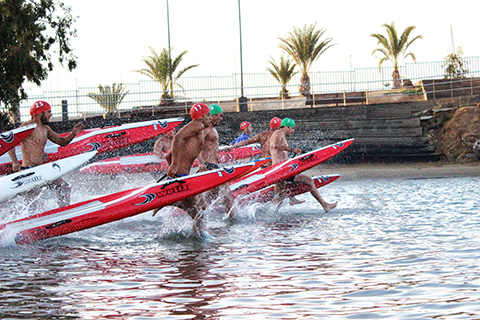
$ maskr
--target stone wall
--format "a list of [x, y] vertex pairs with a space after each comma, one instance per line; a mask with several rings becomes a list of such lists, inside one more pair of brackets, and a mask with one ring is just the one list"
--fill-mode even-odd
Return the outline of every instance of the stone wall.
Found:
[[[434, 146], [422, 129], [420, 118], [417, 111], [428, 107], [419, 105], [415, 103], [398, 103], [396, 104], [365, 105], [338, 107], [308, 107], [280, 110], [262, 110], [241, 113], [233, 112], [224, 113], [224, 121], [218, 128], [221, 144], [229, 144], [234, 138], [240, 134], [239, 125], [242, 121], [248, 121], [252, 123], [254, 130], [254, 134], [267, 129], [271, 118], [275, 116], [281, 118], [289, 117], [296, 121], [296, 129], [289, 141], [291, 145], [299, 147], [305, 152], [331, 143], [350, 138], [355, 138], [355, 142], [345, 152], [331, 160], [344, 162], [374, 159], [391, 160], [409, 159], [416, 160], [438, 158]], [[100, 118], [86, 119], [85, 124], [87, 128], [91, 128], [122, 123], [181, 116], [185, 118], [186, 124], [190, 119], [189, 115], [185, 114], [185, 108], [170, 109], [163, 114], [157, 113], [154, 118], [149, 111], [143, 114], [137, 113], [127, 118], [104, 120]], [[154, 139], [134, 146], [111, 153], [97, 156], [101, 159], [126, 154], [149, 152], [153, 149]], [[69, 131], [73, 125], [74, 121], [58, 123], [52, 123], [52, 127], [59, 132]]]

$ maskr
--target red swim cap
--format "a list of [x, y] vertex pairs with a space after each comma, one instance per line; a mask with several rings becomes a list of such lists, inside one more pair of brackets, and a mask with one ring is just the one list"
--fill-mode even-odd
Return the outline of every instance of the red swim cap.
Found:
[[192, 118], [192, 119], [196, 119], [200, 118], [204, 115], [210, 112], [210, 108], [205, 104], [201, 103], [196, 103], [191, 107], [190, 111], [190, 114]]
[[40, 114], [45, 111], [50, 110], [51, 110], [51, 106], [47, 102], [43, 101], [37, 101], [31, 106], [30, 111], [30, 115], [33, 117], [38, 114]]
[[283, 120], [279, 119], [281, 118], [275, 117], [271, 119], [270, 124], [270, 128], [277, 128], [281, 126], [281, 121]]
[[248, 127], [252, 125], [250, 123], [245, 121], [246, 122], [242, 122], [240, 125], [240, 130], [243, 130]]

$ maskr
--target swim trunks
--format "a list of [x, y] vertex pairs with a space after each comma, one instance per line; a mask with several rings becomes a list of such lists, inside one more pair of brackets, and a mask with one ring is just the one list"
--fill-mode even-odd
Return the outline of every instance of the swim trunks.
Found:
[[187, 174], [181, 174], [176, 173], [173, 177], [167, 177], [167, 180], [171, 180], [177, 178], [179, 178], [184, 177], [189, 175]]
[[289, 183], [293, 183], [295, 179], [296, 175], [293, 176], [288, 178], [283, 181], [285, 181]]
[[210, 170], [219, 169], [219, 165], [218, 164], [210, 163], [205, 163], [205, 166], [207, 170]]

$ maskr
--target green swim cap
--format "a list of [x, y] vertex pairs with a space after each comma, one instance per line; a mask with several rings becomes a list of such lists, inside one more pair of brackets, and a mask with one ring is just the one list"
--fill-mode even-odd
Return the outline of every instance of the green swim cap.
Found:
[[210, 110], [210, 115], [214, 115], [218, 114], [223, 113], [223, 110], [219, 105], [213, 104], [209, 106]]
[[293, 120], [289, 118], [286, 118], [281, 121], [281, 126], [286, 127], [290, 127], [294, 128], [295, 127], [295, 123], [294, 120]]

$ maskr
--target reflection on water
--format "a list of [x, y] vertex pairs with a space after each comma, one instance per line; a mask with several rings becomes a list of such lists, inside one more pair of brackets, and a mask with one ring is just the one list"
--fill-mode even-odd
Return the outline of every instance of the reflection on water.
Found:
[[[321, 190], [326, 199], [339, 201], [339, 208], [324, 215], [318, 204], [307, 195], [301, 197], [306, 203], [293, 207], [285, 205], [276, 214], [271, 206], [251, 205], [242, 209], [239, 221], [232, 225], [226, 224], [219, 213], [209, 212], [207, 226], [212, 238], [207, 241], [193, 238], [188, 218], [165, 208], [154, 218], [149, 213], [78, 233], [26, 246], [0, 246], [0, 319], [316, 319], [320, 317], [346, 319], [476, 319], [480, 318], [480, 269], [478, 259], [480, 252], [480, 225], [478, 193], [479, 178], [457, 178], [453, 179], [337, 181]], [[146, 177], [136, 181], [116, 179], [104, 184], [96, 190], [87, 189], [87, 182], [78, 187], [76, 197], [85, 198], [89, 195], [115, 191], [149, 182]], [[26, 212], [13, 212], [11, 207], [0, 209], [0, 221], [5, 222]]]

